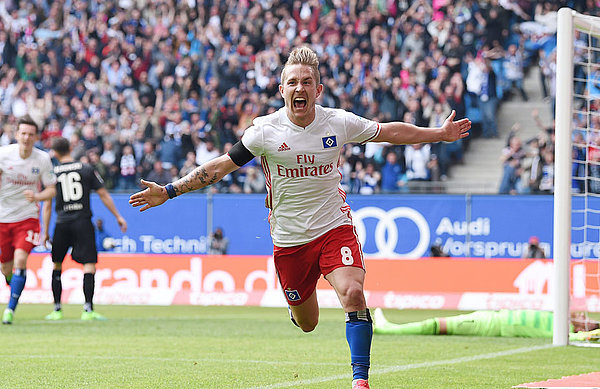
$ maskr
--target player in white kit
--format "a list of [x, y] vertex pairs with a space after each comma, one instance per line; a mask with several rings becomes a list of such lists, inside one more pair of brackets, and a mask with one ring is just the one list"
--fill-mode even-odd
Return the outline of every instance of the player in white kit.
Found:
[[378, 123], [339, 109], [325, 108], [315, 104], [323, 89], [319, 75], [317, 55], [305, 46], [292, 51], [282, 72], [279, 89], [286, 106], [272, 114], [255, 119], [242, 138], [229, 152], [200, 166], [184, 177], [165, 186], [143, 180], [146, 189], [131, 196], [129, 203], [143, 211], [161, 204], [170, 198], [213, 184], [259, 155], [266, 179], [269, 219], [274, 247], [275, 266], [290, 309], [292, 321], [306, 332], [312, 331], [318, 323], [319, 312], [316, 291], [317, 281], [322, 274], [335, 290], [346, 314], [346, 335], [350, 349], [353, 372], [353, 389], [368, 388], [368, 374], [372, 333], [372, 322], [363, 291], [365, 271], [361, 248], [351, 218], [350, 207], [345, 203], [346, 195], [340, 185], [341, 176], [338, 166], [341, 149], [346, 143], [385, 142], [404, 144], [445, 141], [450, 142], [466, 137], [471, 124], [468, 119], [454, 120], [455, 112], [451, 113], [441, 128], [423, 128], [400, 122]]
[[46, 241], [48, 233], [46, 225], [40, 239], [39, 202], [49, 200], [55, 195], [55, 187], [56, 179], [50, 157], [48, 153], [33, 147], [39, 136], [37, 124], [26, 114], [18, 121], [16, 136], [17, 144], [6, 145], [0, 148], [0, 232], [1, 270], [11, 288], [11, 294], [8, 305], [3, 314], [2, 319], [3, 324], [12, 324], [13, 316], [26, 280], [26, 265], [28, 256], [32, 249], [38, 244]]

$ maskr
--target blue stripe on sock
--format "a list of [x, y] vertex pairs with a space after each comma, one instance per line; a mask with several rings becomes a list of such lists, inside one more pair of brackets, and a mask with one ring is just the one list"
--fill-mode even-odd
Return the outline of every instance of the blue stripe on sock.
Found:
[[24, 288], [26, 280], [26, 272], [15, 272], [12, 277], [10, 285], [11, 289], [11, 293], [8, 305], [9, 309], [15, 310], [19, 299], [22, 292]]
[[350, 349], [351, 357], [351, 361], [353, 369], [353, 379], [368, 379], [368, 372], [370, 364], [370, 354], [371, 342], [373, 331], [371, 321], [357, 320], [346, 322], [346, 336]]

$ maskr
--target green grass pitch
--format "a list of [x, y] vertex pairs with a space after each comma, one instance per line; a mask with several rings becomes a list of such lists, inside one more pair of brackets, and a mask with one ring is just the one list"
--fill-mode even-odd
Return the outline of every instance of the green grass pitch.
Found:
[[[58, 322], [47, 322], [42, 319], [52, 308], [48, 305], [21, 304], [16, 312], [14, 325], [0, 326], [0, 388], [341, 388], [349, 388], [351, 379], [348, 347], [345, 339], [344, 315], [339, 309], [322, 309], [319, 325], [313, 333], [305, 334], [291, 324], [286, 309], [249, 307], [137, 306], [98, 306], [96, 310], [110, 318], [104, 322], [83, 322], [79, 320], [82, 307], [69, 305], [64, 308], [65, 320]], [[522, 383], [600, 370], [600, 354], [597, 348], [551, 347], [551, 340], [538, 339], [474, 338], [454, 336], [376, 336], [373, 340], [370, 384], [373, 389], [394, 388], [507, 388]], [[453, 311], [403, 311], [385, 310], [387, 316], [391, 321], [402, 322], [458, 313]]]

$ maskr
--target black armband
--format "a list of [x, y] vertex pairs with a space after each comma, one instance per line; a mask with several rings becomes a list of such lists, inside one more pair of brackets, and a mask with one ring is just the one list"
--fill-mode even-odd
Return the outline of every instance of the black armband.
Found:
[[239, 141], [229, 150], [228, 154], [233, 162], [238, 166], [241, 167], [256, 157], [245, 147], [241, 141]]

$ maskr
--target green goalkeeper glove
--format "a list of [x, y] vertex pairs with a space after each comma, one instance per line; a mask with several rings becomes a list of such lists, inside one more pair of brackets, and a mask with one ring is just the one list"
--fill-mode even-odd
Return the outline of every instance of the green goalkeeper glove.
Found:
[[581, 341], [600, 342], [600, 329], [595, 329], [597, 330], [589, 331], [582, 331], [575, 333], [573, 333], [569, 334], [569, 339], [572, 341]]

